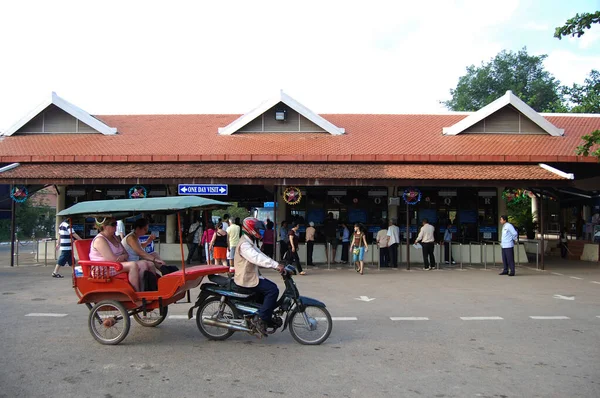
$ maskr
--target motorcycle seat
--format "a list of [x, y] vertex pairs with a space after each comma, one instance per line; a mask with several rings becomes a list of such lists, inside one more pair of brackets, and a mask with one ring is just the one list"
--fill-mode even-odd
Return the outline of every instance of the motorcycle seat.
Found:
[[214, 283], [218, 285], [218, 286], [227, 287], [229, 286], [230, 282], [232, 282], [231, 278], [230, 278], [215, 274], [210, 274], [212, 275], [208, 275], [209, 280]]

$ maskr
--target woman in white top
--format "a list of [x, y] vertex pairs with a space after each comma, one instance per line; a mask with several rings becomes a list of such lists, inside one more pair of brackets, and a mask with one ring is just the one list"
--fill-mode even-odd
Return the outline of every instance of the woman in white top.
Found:
[[380, 267], [389, 267], [389, 252], [388, 245], [389, 239], [387, 226], [384, 222], [378, 232], [376, 238], [379, 250]]
[[139, 237], [148, 234], [149, 223], [147, 219], [142, 218], [135, 221], [134, 226], [134, 230], [123, 238], [122, 243], [129, 256], [129, 259], [134, 261], [145, 260], [148, 262], [149, 269], [159, 269], [160, 266], [165, 265], [165, 263], [156, 252], [148, 253], [144, 250], [155, 238], [153, 234], [144, 242], [140, 244]]

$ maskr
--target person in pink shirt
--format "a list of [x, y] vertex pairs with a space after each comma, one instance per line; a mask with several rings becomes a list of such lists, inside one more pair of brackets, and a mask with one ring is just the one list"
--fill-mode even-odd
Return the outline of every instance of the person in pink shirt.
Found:
[[212, 264], [214, 259], [212, 251], [209, 250], [209, 246], [215, 232], [214, 224], [212, 222], [208, 222], [205, 230], [202, 235], [201, 242], [205, 249], [206, 257], [207, 264]]

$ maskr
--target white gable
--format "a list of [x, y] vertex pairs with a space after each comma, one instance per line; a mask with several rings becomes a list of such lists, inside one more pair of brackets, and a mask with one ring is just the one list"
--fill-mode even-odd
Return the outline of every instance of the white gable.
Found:
[[110, 127], [83, 110], [61, 98], [53, 91], [51, 97], [43, 102], [37, 107], [30, 112], [1, 135], [10, 136], [16, 132], [50, 106], [54, 105], [75, 118], [84, 123], [93, 129], [105, 135], [112, 135], [117, 133], [117, 129]]
[[321, 128], [333, 135], [340, 135], [345, 133], [345, 129], [336, 126], [312, 111], [289, 96], [282, 91], [278, 95], [262, 103], [258, 107], [243, 115], [225, 127], [219, 128], [218, 133], [221, 135], [230, 135], [241, 129], [246, 125], [262, 115], [267, 111], [279, 103], [283, 103]]
[[452, 126], [443, 128], [443, 135], [456, 135], [462, 132], [508, 105], [511, 105], [547, 133], [553, 136], [560, 136], [564, 135], [564, 129], [557, 128], [516, 96], [509, 90], [506, 94], [474, 113]]

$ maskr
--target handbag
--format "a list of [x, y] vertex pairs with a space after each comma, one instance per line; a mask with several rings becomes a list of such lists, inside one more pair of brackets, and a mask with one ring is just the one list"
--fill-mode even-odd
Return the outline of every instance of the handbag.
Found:
[[200, 227], [202, 225], [199, 225], [192, 233], [188, 233], [188, 235], [186, 237], [186, 243], [192, 244], [194, 240], [194, 237], [196, 233]]
[[353, 250], [353, 255], [358, 256], [360, 253], [360, 248], [358, 247], [354, 247]]

